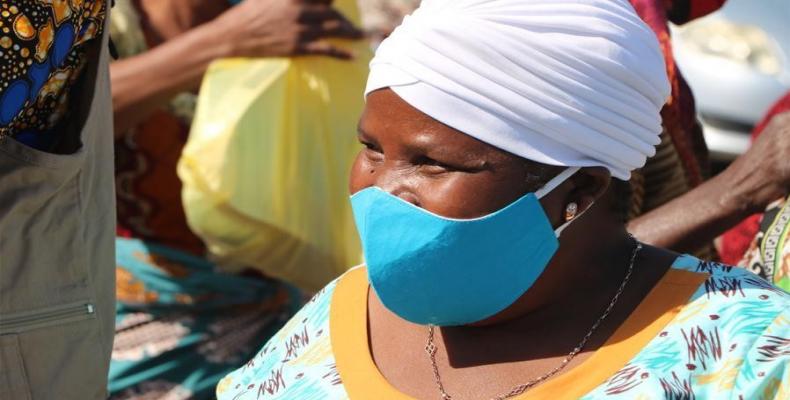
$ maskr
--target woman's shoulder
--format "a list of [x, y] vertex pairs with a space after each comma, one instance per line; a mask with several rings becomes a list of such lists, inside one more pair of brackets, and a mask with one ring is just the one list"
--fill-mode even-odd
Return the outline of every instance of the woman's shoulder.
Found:
[[685, 255], [678, 257], [671, 269], [708, 275], [695, 295], [694, 299], [701, 297], [708, 301], [724, 303], [730, 305], [744, 301], [757, 301], [764, 307], [774, 309], [778, 311], [790, 307], [790, 294], [750, 271], [746, 269], [719, 263], [713, 261], [701, 260], [692, 256]]
[[779, 388], [774, 384], [790, 377], [790, 369], [784, 368], [790, 361], [790, 295], [757, 275], [745, 269], [710, 261], [700, 260], [690, 256], [683, 256], [676, 261], [673, 269], [708, 275], [670, 325], [665, 328], [664, 335], [675, 342], [681, 354], [685, 352], [685, 372], [694, 378], [697, 394], [713, 393], [724, 385], [749, 399], [760, 393], [775, 393]]
[[349, 275], [357, 274], [359, 267], [355, 267], [330, 283], [318, 292], [262, 348], [257, 354], [243, 366], [222, 379], [217, 387], [217, 396], [219, 400], [232, 399], [236, 400], [257, 399], [263, 397], [274, 399], [309, 398], [323, 398], [327, 399], [346, 398], [335, 363], [330, 336], [330, 308], [338, 283]]
[[777, 319], [787, 318], [790, 307], [790, 294], [755, 274], [743, 268], [732, 266], [711, 261], [701, 260], [691, 256], [680, 256], [671, 269], [705, 275], [705, 278], [689, 300], [685, 310], [705, 310], [708, 319], [707, 324], [720, 325], [730, 330], [730, 334], [756, 332], [761, 330], [757, 327], [767, 327]]
[[790, 295], [745, 269], [699, 259], [689, 256], [682, 256], [677, 259], [665, 278], [670, 284], [663, 287], [669, 291], [691, 283], [694, 287], [688, 300], [671, 309], [673, 316], [627, 365], [587, 398], [606, 397], [602, 394], [620, 393], [618, 398], [635, 398], [638, 393], [663, 393], [668, 398], [783, 398], [786, 388], [781, 383], [790, 379], [790, 368], [786, 368], [790, 360]]

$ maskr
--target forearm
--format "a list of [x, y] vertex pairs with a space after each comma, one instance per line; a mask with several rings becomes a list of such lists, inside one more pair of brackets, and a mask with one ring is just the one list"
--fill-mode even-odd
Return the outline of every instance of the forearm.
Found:
[[229, 43], [223, 43], [217, 24], [209, 23], [192, 30], [142, 54], [112, 63], [110, 68], [111, 74], [113, 106], [116, 136], [126, 131], [146, 118], [155, 110], [166, 104], [175, 95], [181, 92], [197, 88], [209, 64], [214, 60], [229, 55]]
[[751, 178], [751, 174], [743, 166], [736, 163], [722, 173], [682, 196], [658, 208], [631, 221], [628, 226], [629, 231], [643, 242], [681, 252], [691, 252], [701, 248], [748, 216], [761, 210], [761, 201], [759, 197], [761, 189], [760, 184]]

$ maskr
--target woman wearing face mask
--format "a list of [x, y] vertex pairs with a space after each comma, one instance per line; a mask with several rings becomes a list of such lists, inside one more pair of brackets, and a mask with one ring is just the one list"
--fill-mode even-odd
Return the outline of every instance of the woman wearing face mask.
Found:
[[410, 399], [787, 398], [790, 296], [749, 272], [642, 245], [626, 233], [609, 186], [613, 179], [624, 180], [653, 153], [661, 129], [659, 112], [670, 91], [658, 42], [625, 0], [546, 1], [502, 0], [427, 0], [379, 48], [371, 69], [359, 134], [363, 146], [350, 176], [351, 201], [367, 261], [325, 288], [244, 366], [222, 380], [216, 389], [220, 399]]

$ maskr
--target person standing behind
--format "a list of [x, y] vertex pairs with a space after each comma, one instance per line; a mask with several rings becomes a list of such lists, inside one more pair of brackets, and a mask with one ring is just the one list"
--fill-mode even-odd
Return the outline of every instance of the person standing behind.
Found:
[[[220, 378], [246, 361], [301, 305], [303, 296], [289, 284], [250, 270], [224, 268], [209, 260], [204, 243], [189, 228], [182, 206], [181, 183], [175, 169], [189, 133], [198, 86], [209, 64], [217, 58], [321, 55], [345, 59], [352, 54], [323, 40], [328, 37], [358, 38], [362, 34], [326, 0], [247, 0], [232, 8], [227, 0], [118, 0], [110, 29], [121, 58], [110, 66], [116, 133], [116, 181], [118, 208], [116, 338], [110, 370], [111, 399], [212, 399], [214, 386]], [[284, 244], [277, 249], [284, 254], [289, 248]]]
[[109, 15], [110, 2], [103, 0], [65, 1], [33, 1], [12, 0], [0, 2], [0, 164], [0, 399], [106, 399], [106, 382], [113, 337], [114, 289], [114, 208], [112, 121], [108, 67], [108, 30], [105, 25]]

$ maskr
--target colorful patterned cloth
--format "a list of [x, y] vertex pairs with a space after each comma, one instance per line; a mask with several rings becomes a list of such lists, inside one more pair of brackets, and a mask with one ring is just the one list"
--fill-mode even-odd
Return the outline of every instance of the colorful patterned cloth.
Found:
[[790, 233], [790, 198], [786, 198], [770, 205], [761, 217], [758, 230], [743, 258], [738, 264], [748, 269], [785, 290], [790, 292], [790, 241], [788, 237]]
[[69, 95], [87, 61], [87, 42], [101, 36], [106, 6], [105, 0], [10, 0], [0, 2], [0, 105], [0, 136], [9, 135], [26, 144], [40, 150], [51, 151], [62, 138], [57, 135], [64, 130], [56, 128], [69, 110]]
[[[604, 345], [579, 365], [514, 399], [789, 399], [790, 393], [790, 295], [745, 270], [681, 256], [642, 303]], [[388, 384], [376, 368], [368, 347], [367, 326], [367, 298], [369, 289], [364, 268], [355, 268], [328, 286], [312, 300], [244, 366], [223, 379], [216, 389], [219, 400], [278, 399], [410, 399]]]
[[259, 343], [265, 341], [281, 327], [302, 303], [300, 291], [275, 281], [220, 272], [208, 261], [177, 250], [129, 239], [117, 239], [117, 284], [116, 329], [110, 372], [111, 399], [161, 399], [176, 400], [213, 398], [214, 387], [221, 377], [254, 355]]

